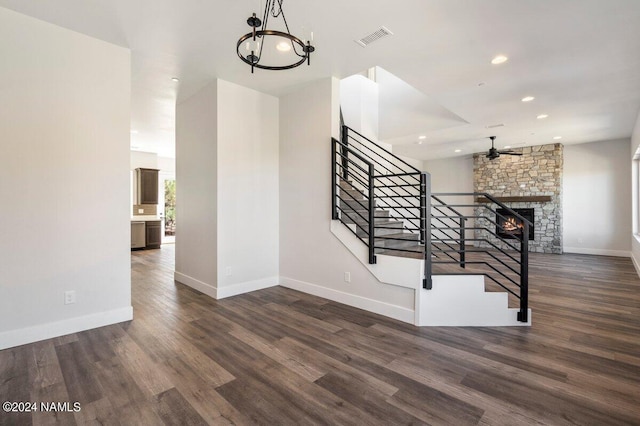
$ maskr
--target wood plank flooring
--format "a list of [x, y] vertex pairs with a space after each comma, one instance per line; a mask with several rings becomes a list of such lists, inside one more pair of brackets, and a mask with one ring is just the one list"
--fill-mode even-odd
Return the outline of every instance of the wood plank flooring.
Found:
[[217, 301], [173, 281], [173, 246], [167, 244], [160, 250], [132, 252], [132, 295], [135, 319], [129, 322], [0, 351], [0, 401], [81, 402], [81, 412], [0, 413], [0, 425], [175, 425], [238, 424], [288, 425], [324, 424], [371, 425], [427, 424], [442, 425], [516, 425], [523, 424], [640, 425], [640, 281], [628, 259], [575, 255], [531, 255], [530, 305], [533, 310], [533, 326], [509, 328], [418, 328], [367, 312], [279, 287]]

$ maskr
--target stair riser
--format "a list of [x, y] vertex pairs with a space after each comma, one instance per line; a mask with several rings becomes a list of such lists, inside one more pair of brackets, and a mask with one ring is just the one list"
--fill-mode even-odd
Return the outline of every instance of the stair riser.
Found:
[[[381, 228], [375, 228], [374, 236], [382, 236], [396, 234], [402, 229], [397, 228], [391, 229]], [[365, 231], [360, 228], [356, 228], [356, 234], [361, 237], [365, 237], [368, 235]]]
[[382, 239], [376, 241], [376, 247], [395, 248], [413, 248], [417, 251], [419, 247], [423, 250], [423, 246], [419, 246], [417, 245], [417, 241], [413, 240], [404, 241], [400, 240], [388, 240]]

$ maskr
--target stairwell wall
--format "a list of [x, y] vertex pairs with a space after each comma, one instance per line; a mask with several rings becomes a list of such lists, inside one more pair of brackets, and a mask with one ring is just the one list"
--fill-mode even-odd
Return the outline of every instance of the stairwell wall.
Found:
[[[415, 290], [382, 284], [347, 250], [330, 231], [331, 217], [331, 137], [339, 137], [339, 81], [333, 78], [319, 80], [282, 97], [280, 101], [280, 279], [281, 285], [396, 318], [413, 318]], [[345, 282], [344, 272], [350, 272], [350, 282]]]

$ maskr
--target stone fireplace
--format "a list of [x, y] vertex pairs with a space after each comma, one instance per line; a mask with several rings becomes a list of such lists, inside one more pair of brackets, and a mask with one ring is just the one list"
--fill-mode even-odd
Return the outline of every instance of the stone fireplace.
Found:
[[[503, 155], [493, 161], [486, 158], [484, 153], [474, 154], [474, 191], [489, 194], [511, 209], [525, 209], [531, 215], [534, 226], [529, 235], [529, 251], [562, 254], [562, 190], [563, 144], [550, 144], [540, 146], [526, 147], [512, 150], [524, 154], [520, 156]], [[488, 240], [490, 242], [476, 242], [478, 246], [489, 247], [494, 245], [504, 249], [509, 246], [499, 238], [485, 231], [476, 230], [476, 238]], [[486, 224], [498, 222], [499, 216], [485, 208], [476, 208], [476, 215], [486, 217]], [[501, 207], [482, 197], [478, 197], [477, 202], [495, 211]], [[516, 228], [501, 237], [507, 239], [516, 237], [518, 223], [514, 223]], [[511, 228], [511, 223], [506, 228]]]

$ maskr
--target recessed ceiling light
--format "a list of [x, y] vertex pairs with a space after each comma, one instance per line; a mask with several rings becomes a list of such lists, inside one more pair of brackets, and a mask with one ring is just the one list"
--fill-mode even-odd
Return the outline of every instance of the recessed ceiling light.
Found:
[[536, 117], [538, 119], [544, 119], [548, 117], [548, 114], [541, 114]]
[[554, 140], [558, 140], [562, 139], [562, 136], [554, 136], [553, 138]]
[[461, 149], [457, 149], [453, 152], [458, 153], [462, 152], [462, 150]]
[[508, 57], [507, 57], [503, 55], [498, 55], [491, 60], [491, 63], [495, 65], [505, 63], [507, 60], [508, 62]]
[[283, 41], [276, 45], [277, 50], [281, 51], [282, 52], [287, 52], [291, 50], [291, 45], [289, 42]]
[[137, 134], [140, 133], [136, 130], [131, 130], [130, 133], [133, 134]]
[[479, 87], [485, 86], [486, 84], [485, 82], [481, 82], [477, 84]]
[[505, 149], [508, 149], [512, 147], [509, 145], [504, 146]]
[[422, 135], [417, 138], [421, 140], [427, 139], [426, 138], [426, 136]]
[[417, 145], [421, 145], [424, 143], [421, 141], [417, 141], [416, 143]]
[[175, 82], [179, 82], [179, 79], [177, 77], [173, 77], [171, 80]]
[[523, 98], [522, 97], [522, 102], [529, 102], [534, 100], [536, 98], [532, 96], [527, 96]]

